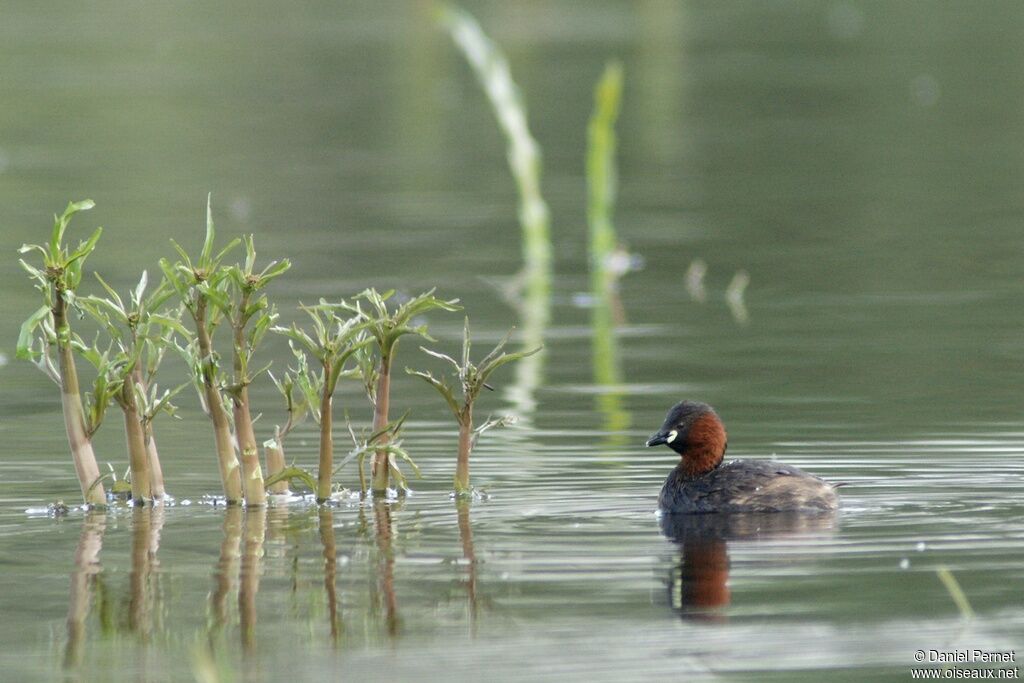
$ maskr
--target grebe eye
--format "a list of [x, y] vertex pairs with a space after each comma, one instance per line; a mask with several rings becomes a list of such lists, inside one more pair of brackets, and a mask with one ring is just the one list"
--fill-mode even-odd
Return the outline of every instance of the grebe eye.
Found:
[[667, 436], [666, 441], [667, 443], [671, 443], [677, 438], [678, 434], [679, 433], [675, 430], [671, 430]]

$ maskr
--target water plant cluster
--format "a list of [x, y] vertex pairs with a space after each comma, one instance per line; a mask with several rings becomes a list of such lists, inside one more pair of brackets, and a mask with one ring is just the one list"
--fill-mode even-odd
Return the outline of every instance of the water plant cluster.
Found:
[[[123, 297], [95, 273], [101, 294], [80, 295], [86, 261], [96, 248], [103, 229], [98, 228], [72, 248], [65, 236], [74, 215], [94, 207], [92, 200], [73, 202], [55, 219], [48, 244], [24, 244], [20, 261], [39, 292], [43, 303], [21, 326], [16, 355], [31, 361], [60, 387], [64, 419], [72, 457], [84, 500], [95, 507], [107, 504], [108, 498], [92, 444], [110, 406], [116, 404], [123, 412], [129, 468], [130, 498], [136, 506], [164, 499], [166, 491], [154, 429], [155, 418], [162, 413], [174, 414], [173, 397], [193, 384], [212, 427], [223, 496], [228, 504], [265, 505], [269, 493], [288, 493], [291, 481], [305, 482], [322, 504], [336, 494], [335, 475], [344, 463], [358, 459], [361, 495], [385, 496], [392, 482], [402, 491], [408, 486], [400, 461], [419, 473], [400, 436], [405, 417], [389, 420], [391, 380], [399, 342], [406, 335], [433, 342], [419, 317], [431, 311], [461, 311], [458, 300], [437, 298], [432, 290], [398, 303], [393, 293], [367, 289], [349, 298], [298, 306], [308, 317], [308, 325], [279, 326], [277, 309], [264, 290], [292, 267], [287, 258], [258, 266], [253, 236], [245, 235], [219, 247], [208, 198], [205, 237], [199, 253], [193, 256], [172, 240], [177, 257], [160, 259], [161, 281], [152, 288], [145, 270], [134, 288]], [[455, 488], [459, 495], [470, 495], [469, 454], [477, 436], [488, 428], [508, 421], [502, 417], [473, 428], [472, 407], [489, 375], [499, 367], [535, 353], [539, 349], [505, 352], [506, 337], [478, 366], [469, 362], [469, 319], [465, 320], [462, 363], [424, 347], [429, 355], [452, 362], [464, 392], [458, 405], [447, 382], [426, 371], [406, 369], [433, 384], [453, 409], [460, 429]], [[373, 431], [359, 438], [349, 424], [354, 449], [342, 463], [335, 464], [333, 398], [341, 378], [360, 380], [373, 411]], [[284, 399], [285, 419], [263, 443], [265, 460], [261, 462], [249, 387], [264, 374], [275, 384]], [[285, 437], [308, 415], [320, 428], [319, 460], [316, 475], [285, 461]], [[257, 350], [270, 333], [287, 338], [295, 363], [276, 376], [257, 364]], [[189, 371], [188, 381], [162, 390], [156, 381], [160, 365], [168, 351], [180, 355]], [[89, 342], [72, 329], [75, 318], [87, 316], [95, 322], [99, 333]], [[94, 368], [92, 385], [84, 392], [76, 369], [79, 358]], [[215, 340], [219, 331], [229, 337], [230, 354], [223, 357]], [[242, 246], [244, 258], [234, 263], [230, 256]], [[365, 458], [371, 458], [370, 478], [364, 472]]]
[[[160, 259], [161, 282], [150, 291], [146, 272], [124, 300], [96, 274], [104, 295], [78, 296], [84, 263], [98, 243], [100, 229], [71, 249], [63, 237], [73, 215], [94, 205], [88, 200], [71, 204], [55, 221], [49, 245], [23, 245], [22, 253], [42, 256], [42, 267], [21, 260], [42, 295], [44, 303], [23, 323], [16, 355], [31, 360], [59, 385], [71, 452], [86, 503], [102, 506], [107, 498], [91, 442], [110, 404], [118, 404], [124, 415], [132, 501], [160, 500], [166, 492], [152, 423], [159, 413], [175, 413], [171, 399], [192, 383], [212, 427], [223, 496], [230, 504], [265, 505], [268, 494], [288, 494], [291, 482], [303, 482], [321, 503], [331, 498], [338, 469], [354, 460], [358, 463], [360, 492], [382, 495], [393, 481], [400, 490], [408, 486], [400, 461], [418, 475], [419, 469], [401, 442], [405, 416], [390, 420], [390, 387], [398, 341], [407, 335], [433, 341], [415, 319], [429, 311], [459, 311], [458, 301], [439, 299], [432, 290], [396, 305], [393, 293], [368, 289], [347, 299], [298, 306], [309, 318], [307, 325], [282, 327], [264, 289], [292, 267], [287, 258], [258, 268], [252, 235], [240, 237], [218, 248], [208, 201], [205, 241], [195, 257], [172, 241], [177, 259]], [[473, 406], [492, 371], [523, 358], [509, 399], [528, 415], [533, 407], [532, 392], [542, 377], [541, 345], [550, 315], [552, 252], [548, 207], [540, 191], [541, 148], [529, 131], [524, 101], [511, 75], [507, 58], [466, 11], [442, 5], [438, 19], [468, 61], [489, 100], [508, 144], [508, 162], [519, 191], [524, 267], [510, 294], [523, 318], [522, 346], [516, 352], [504, 352], [507, 338], [475, 365], [470, 359], [469, 323], [467, 318], [460, 360], [425, 348], [424, 352], [453, 366], [451, 382], [428, 371], [406, 369], [434, 386], [451, 410], [460, 430], [454, 484], [457, 495], [470, 495], [469, 456], [482, 432], [510, 421], [506, 416], [474, 423]], [[618, 242], [612, 218], [617, 185], [615, 124], [618, 117], [623, 81], [621, 65], [611, 62], [595, 88], [595, 110], [589, 125], [586, 164], [595, 379], [605, 386], [621, 385], [614, 329], [622, 314], [617, 293], [618, 279], [636, 264]], [[348, 425], [353, 447], [340, 463], [335, 462], [333, 396], [342, 377], [360, 381], [373, 411], [372, 430], [360, 436]], [[285, 417], [263, 443], [263, 463], [253, 423], [249, 386], [264, 374], [276, 385], [284, 401]], [[285, 461], [285, 440], [307, 416], [319, 426], [319, 460], [315, 474]], [[256, 351], [268, 333], [287, 337], [295, 364], [277, 373], [256, 364]], [[158, 367], [167, 351], [181, 355], [190, 371], [189, 381], [161, 391], [156, 381]], [[611, 432], [627, 428], [614, 390], [599, 399]], [[74, 313], [94, 318], [102, 333], [88, 343], [70, 328]], [[83, 358], [96, 370], [92, 388], [81, 391], [75, 359]], [[214, 339], [220, 328], [230, 337], [230, 360], [220, 354]], [[232, 263], [228, 257], [241, 245], [245, 260]]]

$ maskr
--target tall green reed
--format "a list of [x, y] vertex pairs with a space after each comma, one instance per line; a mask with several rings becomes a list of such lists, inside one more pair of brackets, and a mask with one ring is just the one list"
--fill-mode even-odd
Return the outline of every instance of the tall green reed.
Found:
[[490, 102], [500, 127], [507, 140], [507, 159], [519, 191], [519, 219], [523, 234], [523, 254], [526, 270], [550, 274], [552, 260], [552, 251], [549, 222], [549, 209], [541, 193], [541, 152], [538, 144], [529, 131], [524, 99], [512, 78], [507, 58], [493, 41], [486, 35], [472, 16], [459, 8], [445, 5], [439, 10], [440, 20], [471, 66]]
[[629, 426], [629, 416], [622, 406], [622, 392], [617, 388], [623, 382], [616, 326], [621, 305], [618, 294], [618, 281], [623, 271], [618, 262], [622, 257], [613, 219], [618, 183], [616, 160], [617, 142], [615, 127], [619, 114], [623, 84], [623, 71], [620, 63], [612, 62], [607, 65], [594, 91], [594, 110], [588, 126], [588, 143], [585, 163], [587, 184], [588, 252], [591, 292], [592, 356], [594, 382], [603, 388], [596, 398], [598, 409], [604, 419], [604, 429], [616, 444], [621, 443]]
[[[521, 331], [524, 349], [542, 347], [551, 315], [551, 287], [553, 263], [550, 229], [550, 211], [541, 191], [542, 161], [540, 146], [530, 132], [525, 102], [512, 76], [507, 58], [500, 49], [483, 31], [476, 20], [461, 8], [443, 4], [439, 11], [439, 20], [470, 65], [486, 95], [507, 142], [507, 161], [517, 186], [519, 198], [518, 218], [521, 227], [524, 267], [512, 294], [522, 319]], [[510, 385], [507, 396], [516, 407], [517, 414], [528, 422], [536, 406], [535, 391], [543, 382], [545, 352], [541, 351], [525, 359], [517, 365], [515, 382]]]

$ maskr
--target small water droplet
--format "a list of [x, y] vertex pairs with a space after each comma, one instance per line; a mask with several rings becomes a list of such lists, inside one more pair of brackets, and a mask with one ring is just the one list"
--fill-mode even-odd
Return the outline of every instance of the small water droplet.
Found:
[[926, 550], [926, 543], [922, 541], [917, 543], [916, 548], [917, 552], [922, 552]]
[[901, 570], [905, 570], [909, 569], [910, 565], [910, 562], [908, 558], [902, 558], [899, 565]]
[[184, 499], [178, 504], [181, 506], [190, 506], [192, 503], [192, 501], [188, 499]]

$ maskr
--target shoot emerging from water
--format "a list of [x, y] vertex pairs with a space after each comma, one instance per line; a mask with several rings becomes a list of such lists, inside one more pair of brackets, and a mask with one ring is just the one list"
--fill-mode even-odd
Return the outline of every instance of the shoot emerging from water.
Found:
[[224, 386], [219, 357], [213, 346], [213, 338], [217, 327], [224, 317], [231, 317], [232, 311], [228, 289], [230, 284], [229, 270], [221, 267], [221, 263], [228, 252], [241, 242], [236, 238], [218, 252], [214, 252], [215, 231], [209, 196], [206, 217], [206, 235], [198, 259], [194, 262], [180, 246], [171, 241], [182, 260], [172, 263], [165, 258], [160, 260], [160, 266], [168, 282], [193, 320], [195, 331], [195, 338], [185, 345], [178, 347], [189, 367], [204, 407], [213, 425], [221, 480], [227, 504], [239, 504], [243, 498], [242, 478], [233, 440], [230, 419], [224, 405], [222, 390]]
[[469, 466], [470, 453], [480, 435], [491, 427], [508, 425], [512, 419], [508, 417], [489, 419], [474, 430], [473, 411], [474, 404], [483, 388], [490, 388], [487, 382], [488, 377], [501, 366], [527, 357], [540, 351], [540, 346], [531, 350], [510, 353], [502, 352], [509, 339], [511, 332], [503, 338], [495, 348], [476, 365], [470, 361], [470, 337], [468, 317], [465, 321], [461, 362], [447, 355], [421, 347], [425, 353], [450, 363], [455, 371], [455, 377], [461, 385], [462, 393], [461, 398], [457, 397], [451, 386], [443, 379], [436, 378], [429, 372], [417, 371], [407, 368], [406, 373], [422, 378], [435, 388], [444, 399], [459, 424], [459, 442], [456, 471], [454, 479], [455, 492], [459, 496], [470, 495]]
[[[103, 229], [98, 228], [74, 249], [64, 246], [64, 236], [71, 219], [77, 213], [94, 207], [92, 199], [70, 203], [63, 213], [55, 218], [50, 240], [47, 245], [25, 244], [19, 250], [21, 254], [36, 253], [42, 257], [42, 269], [20, 258], [19, 263], [29, 274], [43, 298], [43, 305], [22, 323], [17, 345], [17, 357], [32, 361], [61, 387], [64, 420], [70, 448], [83, 497], [86, 503], [98, 506], [106, 505], [106, 497], [92, 445], [92, 436], [99, 427], [106, 402], [94, 403], [87, 414], [83, 404], [73, 352], [77, 339], [71, 330], [69, 313], [77, 309], [76, 291], [81, 281], [84, 262], [93, 251]], [[57, 357], [55, 365], [50, 354], [55, 348]]]
[[109, 360], [109, 351], [101, 354], [96, 347], [83, 354], [96, 368], [98, 376], [104, 377], [111, 399], [121, 407], [124, 414], [128, 452], [132, 475], [132, 498], [137, 505], [148, 499], [161, 500], [165, 494], [163, 474], [153, 432], [153, 419], [158, 412], [174, 412], [169, 399], [186, 385], [160, 395], [154, 380], [156, 372], [175, 333], [187, 335], [187, 331], [180, 323], [181, 309], [162, 313], [156, 312], [174, 293], [164, 281], [150, 294], [146, 295], [148, 276], [144, 270], [137, 286], [129, 293], [127, 302], [96, 273], [96, 277], [107, 293], [108, 297], [90, 296], [79, 299], [81, 307], [95, 319], [106, 333], [116, 354]]
[[[311, 414], [320, 426], [320, 443], [318, 473], [316, 489], [317, 502], [324, 503], [330, 498], [332, 492], [333, 456], [332, 414], [333, 396], [338, 381], [343, 375], [344, 365], [349, 358], [372, 341], [363, 331], [368, 326], [359, 315], [345, 319], [338, 316], [337, 310], [351, 310], [351, 306], [344, 302], [334, 304], [321, 300], [317, 306], [299, 306], [309, 315], [312, 322], [312, 335], [294, 324], [290, 328], [274, 327], [273, 331], [285, 335], [300, 347], [301, 351], [293, 345], [293, 351], [297, 355], [306, 352], [321, 362], [322, 369], [319, 374], [306, 373], [295, 376], [299, 379], [298, 388], [304, 393]], [[302, 358], [299, 368], [306, 362]], [[269, 482], [276, 483], [276, 478]]]
[[232, 401], [235, 430], [241, 460], [243, 489], [247, 506], [262, 505], [266, 503], [266, 492], [253, 425], [248, 388], [257, 372], [249, 370], [256, 349], [278, 316], [275, 310], [261, 290], [274, 279], [286, 272], [292, 266], [288, 260], [273, 261], [260, 271], [255, 271], [255, 252], [253, 235], [244, 237], [246, 256], [244, 264], [226, 268], [231, 285], [232, 299], [228, 316], [233, 335], [233, 384], [227, 389]]
[[[446, 301], [435, 297], [433, 289], [392, 308], [388, 307], [387, 300], [393, 296], [393, 290], [382, 294], [371, 288], [357, 295], [355, 305], [342, 302], [344, 307], [353, 312], [364, 322], [363, 326], [376, 344], [379, 361], [376, 372], [377, 382], [374, 397], [374, 414], [373, 431], [382, 433], [378, 442], [379, 447], [374, 458], [372, 470], [372, 489], [374, 494], [382, 495], [386, 492], [392, 467], [387, 449], [380, 447], [386, 444], [390, 396], [391, 369], [399, 340], [406, 335], [413, 334], [434, 342], [427, 333], [425, 325], [414, 325], [414, 318], [434, 309], [453, 311], [461, 309], [456, 299]], [[362, 309], [360, 300], [367, 302], [369, 311]], [[364, 372], [364, 384], [369, 384]]]

